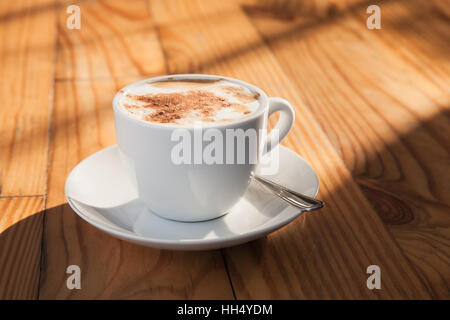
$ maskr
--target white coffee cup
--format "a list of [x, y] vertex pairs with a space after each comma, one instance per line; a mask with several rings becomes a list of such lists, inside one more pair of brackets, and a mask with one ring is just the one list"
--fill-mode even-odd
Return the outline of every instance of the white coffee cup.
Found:
[[[227, 131], [241, 129], [245, 132], [249, 129], [265, 133], [269, 116], [276, 112], [281, 112], [278, 122], [269, 134], [258, 136], [255, 153], [257, 162], [264, 152], [270, 152], [286, 135], [294, 123], [294, 110], [288, 101], [280, 98], [269, 98], [261, 89], [242, 81], [221, 76], [197, 74], [182, 74], [151, 78], [130, 85], [122, 89], [125, 93], [131, 87], [146, 82], [177, 80], [197, 80], [201, 79], [214, 80], [224, 79], [247, 88], [251, 91], [259, 94], [260, 107], [247, 116], [232, 122], [221, 122], [209, 124], [206, 128], [192, 127], [143, 121], [131, 117], [118, 107], [119, 92], [114, 98], [113, 105], [117, 140], [121, 156], [142, 201], [153, 213], [168, 219], [189, 222], [213, 219], [225, 214], [239, 201], [249, 184], [251, 175], [255, 170], [257, 163], [251, 162], [229, 164], [213, 163], [189, 164], [173, 162], [173, 150], [178, 143], [173, 136], [175, 130], [184, 130], [192, 137], [199, 133], [210, 129], [226, 138]], [[232, 152], [225, 142], [223, 144], [224, 157]], [[233, 152], [245, 145], [238, 141]]]

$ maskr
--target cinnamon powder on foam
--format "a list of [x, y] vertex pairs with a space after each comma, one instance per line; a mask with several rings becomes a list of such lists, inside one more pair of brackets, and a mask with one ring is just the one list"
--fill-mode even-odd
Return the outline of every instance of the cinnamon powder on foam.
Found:
[[212, 117], [220, 110], [224, 108], [232, 108], [237, 112], [248, 115], [251, 111], [244, 105], [236, 103], [229, 103], [226, 99], [211, 92], [200, 90], [174, 93], [163, 93], [140, 95], [136, 95], [125, 93], [128, 97], [145, 104], [139, 106], [135, 105], [124, 105], [127, 110], [134, 108], [150, 108], [155, 109], [153, 113], [144, 116], [143, 120], [162, 123], [171, 123], [183, 118], [189, 114], [195, 112], [201, 115], [200, 119], [205, 122], [210, 122], [214, 121]]

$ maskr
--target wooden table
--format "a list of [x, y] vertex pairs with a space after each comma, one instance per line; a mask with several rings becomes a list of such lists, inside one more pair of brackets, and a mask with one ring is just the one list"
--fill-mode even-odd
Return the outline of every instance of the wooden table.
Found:
[[[256, 299], [360, 299], [449, 298], [450, 260], [450, 168], [449, 164], [450, 54], [449, 1], [416, 1], [208, 0], [94, 1], [16, 0], [0, 3], [0, 298], [65, 299], [95, 298]], [[142, 78], [171, 73], [198, 73], [232, 76], [255, 84], [271, 95], [289, 99], [296, 108], [296, 123], [284, 144], [309, 161], [320, 177], [320, 196], [327, 204], [322, 210], [305, 214], [286, 227], [262, 239], [228, 249], [198, 252], [180, 252], [145, 248], [112, 238], [81, 220], [68, 206], [64, 197], [64, 182], [71, 169], [86, 156], [115, 143], [111, 102], [113, 94], [124, 85]], [[67, 290], [67, 265], [80, 265], [82, 290]], [[381, 9], [381, 30], [368, 30], [366, 7], [377, 3]], [[366, 285], [368, 265], [378, 265], [381, 270], [381, 289], [369, 290]], [[76, 3], [81, 9], [81, 29], [68, 29], [66, 7]]]

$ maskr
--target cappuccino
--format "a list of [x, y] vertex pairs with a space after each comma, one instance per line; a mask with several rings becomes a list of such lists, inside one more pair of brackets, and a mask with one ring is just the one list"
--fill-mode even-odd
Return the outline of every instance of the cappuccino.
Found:
[[195, 125], [204, 126], [211, 124], [223, 123], [235, 121], [246, 117], [258, 109], [260, 104], [258, 92], [253, 92], [248, 88], [224, 79], [213, 80], [205, 79], [169, 79], [153, 82], [141, 82], [121, 90], [118, 102], [119, 109], [135, 119], [148, 122], [189, 126]]
[[[143, 80], [125, 87], [116, 94], [112, 102], [113, 107], [118, 148], [120, 156], [142, 203], [152, 212], [169, 219], [190, 222], [214, 219], [228, 212], [242, 197], [246, 190], [263, 154], [271, 152], [270, 159], [277, 155], [275, 147], [288, 132], [294, 122], [294, 110], [287, 100], [279, 98], [269, 98], [261, 89], [239, 80], [212, 75], [190, 74], [164, 76]], [[276, 111], [280, 113], [279, 120], [267, 135], [267, 118]]]

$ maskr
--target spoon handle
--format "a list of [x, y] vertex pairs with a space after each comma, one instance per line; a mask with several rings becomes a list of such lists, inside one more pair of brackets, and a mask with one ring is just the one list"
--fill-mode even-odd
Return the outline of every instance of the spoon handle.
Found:
[[316, 210], [324, 206], [324, 202], [320, 200], [312, 198], [292, 190], [266, 179], [259, 176], [253, 175], [252, 178], [265, 186], [270, 190], [276, 195], [287, 202], [294, 206], [299, 208], [305, 211], [311, 211]]

